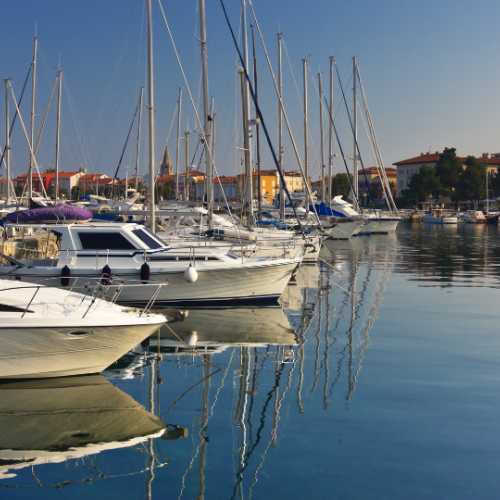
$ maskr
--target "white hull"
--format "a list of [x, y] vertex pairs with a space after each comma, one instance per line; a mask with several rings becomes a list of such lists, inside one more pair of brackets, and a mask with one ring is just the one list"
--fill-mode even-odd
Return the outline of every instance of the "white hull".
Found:
[[332, 228], [326, 230], [329, 239], [348, 239], [353, 236], [359, 233], [361, 227], [359, 222], [353, 221], [351, 222], [343, 222], [338, 223]]
[[158, 329], [158, 325], [138, 325], [136, 326], [96, 327], [91, 326], [67, 328], [1, 328], [0, 333], [0, 378], [39, 378], [56, 377], [97, 373], [102, 371]]
[[359, 235], [375, 234], [387, 234], [396, 232], [397, 227], [401, 219], [391, 219], [375, 218], [373, 219], [369, 219], [366, 223], [360, 230]]
[[[232, 302], [237, 303], [245, 301], [277, 300], [285, 288], [294, 270], [299, 263], [298, 259], [294, 261], [271, 260], [265, 265], [254, 266], [242, 264], [226, 268], [208, 269], [197, 266], [198, 278], [195, 283], [187, 283], [184, 278], [184, 272], [190, 263], [186, 263], [176, 272], [152, 272], [150, 276], [151, 282], [169, 282], [167, 286], [163, 287], [154, 304], [195, 304], [202, 306], [220, 302]], [[126, 305], [146, 305], [151, 297], [151, 285], [141, 286], [140, 273], [129, 270], [111, 269], [115, 284], [110, 287], [108, 298], [113, 294], [122, 279], [127, 286], [120, 293], [117, 302]], [[33, 269], [17, 269], [15, 275], [27, 281], [62, 288], [59, 269], [39, 271], [35, 274]], [[78, 283], [83, 284], [88, 278], [98, 279], [101, 275], [101, 270], [80, 269], [71, 270], [72, 277], [80, 277]], [[78, 284], [74, 291], [85, 293]], [[74, 285], [75, 280], [71, 279], [69, 288]]]
[[423, 218], [425, 222], [429, 223], [438, 224], [457, 224], [459, 220], [455, 217], [435, 217], [431, 215], [427, 214], [426, 214], [421, 218]]

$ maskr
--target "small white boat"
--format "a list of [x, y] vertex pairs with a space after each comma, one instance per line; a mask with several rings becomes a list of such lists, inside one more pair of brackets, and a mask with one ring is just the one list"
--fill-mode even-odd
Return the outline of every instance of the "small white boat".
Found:
[[99, 373], [110, 365], [150, 335], [166, 321], [165, 316], [127, 308], [102, 300], [107, 291], [105, 286], [96, 286], [93, 291], [89, 288], [90, 296], [24, 282], [0, 280], [0, 378], [42, 378]]
[[424, 222], [436, 224], [458, 224], [458, 218], [450, 216], [443, 216], [439, 211], [435, 211], [430, 214], [423, 214], [422, 218]]

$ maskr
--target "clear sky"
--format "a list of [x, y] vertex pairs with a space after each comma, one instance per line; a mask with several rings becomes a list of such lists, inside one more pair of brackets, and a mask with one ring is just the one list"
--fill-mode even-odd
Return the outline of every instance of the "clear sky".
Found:
[[[286, 48], [283, 52], [284, 100], [299, 150], [303, 158], [303, 116], [287, 58], [288, 54], [302, 100], [302, 58], [306, 58], [317, 83], [317, 73], [322, 70], [324, 87], [329, 85], [328, 55], [335, 55], [350, 106], [352, 102], [352, 57], [356, 55], [385, 165], [430, 151], [440, 151], [445, 147], [456, 147], [460, 155], [500, 152], [498, 114], [500, 107], [500, 43], [499, 36], [500, 2], [491, 0], [423, 0], [417, 1], [369, 0], [254, 0], [254, 5], [275, 72], [277, 64], [276, 31], [282, 30]], [[138, 96], [138, 90], [145, 77], [145, 13], [145, 0], [88, 0], [81, 2], [54, 0], [26, 0], [2, 4], [2, 28], [0, 32], [2, 78], [10, 77], [18, 99], [32, 56], [35, 25], [39, 34], [37, 74], [35, 135], [38, 135], [60, 60], [64, 75], [62, 109], [61, 170], [75, 170], [80, 162], [91, 172], [115, 173]], [[239, 89], [236, 82], [236, 53], [218, 0], [206, 0], [210, 92], [215, 98], [217, 117], [216, 163], [221, 174], [232, 175], [240, 171], [241, 119]], [[154, 1], [156, 148], [158, 161], [174, 114], [180, 85], [185, 87], [155, 0]], [[197, 0], [162, 0], [196, 105], [201, 109], [201, 76]], [[261, 46], [257, 39], [260, 103], [274, 143], [277, 148], [277, 100]], [[318, 99], [310, 74], [308, 88], [311, 142], [310, 161], [312, 177], [318, 179], [319, 135]], [[56, 101], [54, 97], [36, 159], [45, 169], [54, 160]], [[352, 157], [352, 139], [337, 79], [335, 83], [335, 116], [344, 151]], [[29, 154], [19, 122], [12, 133], [12, 160], [15, 175], [27, 171]], [[194, 112], [184, 92], [182, 115], [182, 131], [195, 126]], [[240, 1], [225, 0], [233, 28], [239, 34]], [[360, 146], [365, 166], [373, 165], [372, 154], [364, 138], [363, 122], [359, 121]], [[135, 165], [135, 125], [122, 165]], [[29, 128], [31, 88], [29, 83], [21, 107], [22, 118]], [[298, 169], [292, 150], [287, 139], [284, 164], [287, 169]], [[141, 140], [140, 170], [144, 174], [147, 162], [147, 140]], [[262, 142], [263, 168], [274, 168], [266, 145]], [[168, 141], [171, 157], [175, 164], [176, 124]], [[5, 123], [1, 98], [0, 145], [5, 143]], [[192, 133], [190, 156], [194, 156], [197, 141]], [[144, 113], [142, 137], [147, 138], [147, 121]], [[335, 172], [343, 170], [340, 158], [335, 159]], [[186, 163], [182, 152], [179, 165]]]

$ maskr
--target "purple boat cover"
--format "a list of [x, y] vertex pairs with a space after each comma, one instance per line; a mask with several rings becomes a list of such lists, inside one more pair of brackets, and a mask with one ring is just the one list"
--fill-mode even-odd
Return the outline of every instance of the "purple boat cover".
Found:
[[14, 212], [7, 214], [6, 218], [9, 222], [18, 223], [23, 222], [27, 223], [34, 222], [55, 222], [86, 221], [92, 219], [92, 214], [89, 210], [79, 207], [61, 204], [55, 207], [44, 207]]

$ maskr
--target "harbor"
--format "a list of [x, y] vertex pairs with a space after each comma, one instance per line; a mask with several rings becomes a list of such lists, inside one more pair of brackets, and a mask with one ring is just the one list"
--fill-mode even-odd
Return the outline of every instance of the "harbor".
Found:
[[[466, 99], [486, 58], [484, 40], [469, 40], [482, 57], [470, 57], [466, 72], [452, 58], [472, 50], [457, 39], [448, 46], [431, 32], [415, 46], [417, 17], [432, 8], [451, 41], [451, 27], [473, 22], [482, 26], [480, 10], [461, 0], [461, 10], [428, 5], [379, 8], [363, 0], [346, 3], [311, 0], [310, 4], [269, 2], [123, 0], [120, 7], [96, 0], [53, 7], [28, 0], [23, 14], [15, 4], [2, 7], [7, 23], [0, 35], [5, 51], [0, 131], [0, 489], [5, 499], [161, 498], [218, 499], [496, 499], [498, 492], [497, 407], [500, 378], [496, 307], [500, 290], [500, 155], [490, 116], [477, 117]], [[498, 92], [485, 78], [474, 98], [489, 110]], [[475, 134], [452, 118], [458, 104]], [[420, 80], [425, 71], [433, 75], [431, 89]]]
[[98, 376], [1, 383], [2, 432], [0, 484], [7, 499], [43, 491], [44, 499], [57, 494], [101, 498], [110, 494], [138, 498], [172, 497], [239, 498], [331, 497], [350, 498], [495, 497], [497, 484], [493, 468], [498, 447], [495, 435], [498, 400], [498, 344], [495, 325], [496, 295], [500, 287], [497, 227], [484, 225], [437, 226], [409, 224], [392, 237], [375, 236], [327, 242], [320, 252], [326, 263], [304, 268], [274, 307], [194, 309], [184, 316], [173, 310], [157, 309], [171, 321]]

